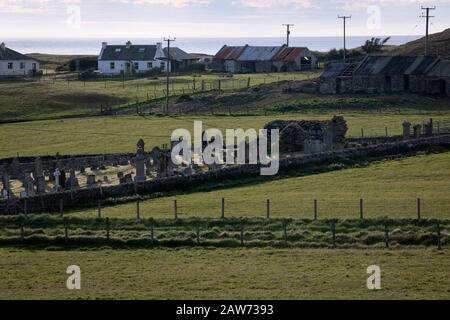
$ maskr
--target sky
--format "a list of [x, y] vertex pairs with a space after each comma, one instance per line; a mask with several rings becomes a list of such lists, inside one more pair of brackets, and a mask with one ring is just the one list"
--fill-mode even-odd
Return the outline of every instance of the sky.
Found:
[[436, 18], [431, 19], [430, 32], [434, 33], [450, 28], [450, 0], [361, 0], [355, 1], [341, 0], [159, 0], [0, 0], [0, 38], [88, 38], [161, 37], [165, 36], [186, 37], [276, 37], [286, 32], [282, 24], [289, 23], [296, 24], [292, 29], [292, 36], [302, 37], [309, 36], [340, 36], [342, 32], [342, 20], [338, 20], [338, 15], [353, 16], [347, 23], [349, 36], [392, 35], [419, 35], [425, 33], [425, 19], [419, 17], [422, 13], [421, 6], [437, 6], [432, 13]]

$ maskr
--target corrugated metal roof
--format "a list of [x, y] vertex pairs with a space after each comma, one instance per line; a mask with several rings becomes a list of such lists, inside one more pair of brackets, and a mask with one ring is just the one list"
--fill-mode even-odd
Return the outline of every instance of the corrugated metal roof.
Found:
[[274, 59], [283, 61], [288, 62], [292, 62], [296, 60], [299, 56], [303, 56], [304, 52], [308, 49], [307, 48], [301, 47], [288, 47], [283, 49], [278, 53]]
[[439, 77], [450, 77], [450, 60], [440, 60], [427, 74], [428, 76]]
[[417, 56], [394, 56], [389, 62], [381, 71], [380, 73], [386, 75], [404, 75], [407, 70], [415, 63], [418, 58]]
[[122, 61], [150, 61], [155, 60], [155, 56], [157, 48], [157, 45], [129, 45], [131, 46], [123, 45], [108, 45], [103, 51], [101, 57], [100, 55], [99, 60], [106, 60], [111, 61], [115, 60]]
[[214, 59], [221, 60], [234, 60], [238, 59], [242, 52], [245, 48], [245, 46], [224, 46], [214, 57]]
[[6, 47], [5, 46], [5, 50], [2, 50], [0, 47], [0, 60], [31, 60], [36, 61], [36, 60], [32, 58], [13, 50]]
[[438, 62], [438, 58], [435, 56], [419, 56], [413, 64], [406, 70], [405, 74], [410, 75], [418, 75], [425, 74], [434, 64]]
[[333, 63], [329, 64], [321, 75], [320, 78], [326, 79], [329, 78], [338, 77], [346, 68], [350, 66], [350, 63]]
[[374, 75], [379, 74], [391, 60], [394, 57], [388, 56], [367, 56], [361, 63], [354, 72], [353, 74], [357, 76]]
[[276, 55], [278, 54], [283, 47], [279, 46], [274, 47], [272, 46], [247, 46], [237, 60], [240, 61], [269, 61], [273, 60]]

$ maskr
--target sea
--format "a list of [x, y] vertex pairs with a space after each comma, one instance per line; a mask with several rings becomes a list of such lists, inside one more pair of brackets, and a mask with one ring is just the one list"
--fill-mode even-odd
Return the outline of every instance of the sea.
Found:
[[[22, 53], [39, 53], [69, 55], [98, 55], [101, 49], [102, 42], [107, 42], [110, 44], [125, 44], [128, 40], [135, 44], [152, 44], [163, 41], [159, 38], [113, 38], [107, 39], [85, 38], [62, 39], [52, 38], [35, 38], [25, 39], [10, 38], [8, 39], [0, 39], [6, 43], [8, 47]], [[269, 37], [256, 37], [254, 38], [178, 38], [172, 45], [176, 46], [190, 53], [200, 53], [212, 55], [216, 53], [225, 45], [241, 46], [246, 44], [257, 46], [276, 46], [284, 44], [286, 40], [285, 38]], [[289, 40], [291, 46], [307, 47], [311, 50], [325, 52], [331, 49], [343, 47], [343, 41], [342, 37], [293, 37]], [[354, 36], [352, 37], [347, 37], [347, 48], [354, 48], [360, 46], [372, 36]], [[392, 36], [388, 44], [393, 45], [400, 45], [420, 38], [420, 36]], [[376, 36], [380, 38], [384, 38], [387, 36]]]

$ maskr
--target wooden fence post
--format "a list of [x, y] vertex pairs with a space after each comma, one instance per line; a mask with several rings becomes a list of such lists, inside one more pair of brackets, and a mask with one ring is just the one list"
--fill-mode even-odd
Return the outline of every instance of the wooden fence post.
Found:
[[174, 200], [173, 206], [174, 204], [174, 216], [175, 220], [178, 220], [178, 209], [177, 200]]
[[385, 223], [385, 247], [388, 248], [389, 248], [389, 230], [388, 225], [389, 224]]
[[151, 239], [151, 243], [154, 244], [154, 221], [151, 217], [150, 221], [150, 225]]
[[241, 245], [243, 246], [245, 242], [244, 241], [244, 223], [245, 222], [241, 221], [241, 231], [240, 235], [241, 241]]
[[421, 200], [419, 197], [417, 200], [417, 217], [419, 221], [421, 218]]
[[64, 219], [64, 226], [65, 242], [67, 243], [69, 239], [68, 232], [68, 222], [66, 216]]
[[336, 223], [333, 219], [331, 227], [332, 235], [332, 247], [335, 248], [336, 248]]
[[106, 237], [109, 242], [110, 239], [110, 223], [109, 218], [106, 218]]
[[222, 198], [221, 209], [221, 217], [223, 221], [225, 218], [225, 198]]
[[250, 88], [251, 80], [250, 76], [247, 81], [247, 88]]
[[365, 137], [364, 132], [364, 128], [361, 128], [361, 138], [364, 138]]
[[20, 241], [23, 242], [24, 240], [24, 223], [22, 222], [20, 226]]
[[196, 238], [197, 244], [200, 244], [200, 227], [199, 223], [197, 223], [196, 228]]
[[389, 137], [388, 127], [386, 125], [385, 129], [386, 137]]
[[317, 221], [318, 219], [318, 204], [317, 200], [314, 200], [314, 220]]
[[288, 244], [287, 228], [288, 223], [285, 219], [283, 222], [283, 231], [284, 239], [284, 243], [287, 248]]
[[97, 215], [100, 220], [101, 217], [101, 200], [98, 200]]
[[440, 223], [438, 223], [437, 226], [437, 238], [438, 246], [438, 250], [442, 250], [441, 236], [441, 232]]
[[136, 205], [136, 210], [137, 220], [140, 220], [140, 200], [137, 200]]
[[360, 199], [360, 219], [363, 220], [364, 220], [364, 200], [362, 199]]
[[266, 210], [267, 208], [266, 214], [267, 212], [267, 219], [270, 219], [271, 207], [270, 199], [267, 199], [267, 206]]

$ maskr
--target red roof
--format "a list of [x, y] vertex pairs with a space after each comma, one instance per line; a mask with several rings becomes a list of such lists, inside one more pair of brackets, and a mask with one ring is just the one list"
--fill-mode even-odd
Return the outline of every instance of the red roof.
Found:
[[304, 47], [288, 47], [284, 49], [275, 57], [275, 60], [279, 60], [287, 62], [292, 62], [296, 60], [299, 56], [303, 56], [304, 52], [308, 49]]
[[214, 57], [215, 59], [222, 60], [234, 60], [238, 59], [241, 54], [246, 47], [244, 46], [224, 46]]

